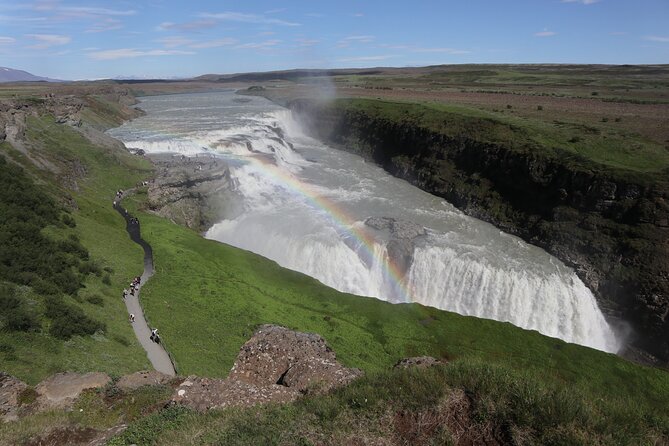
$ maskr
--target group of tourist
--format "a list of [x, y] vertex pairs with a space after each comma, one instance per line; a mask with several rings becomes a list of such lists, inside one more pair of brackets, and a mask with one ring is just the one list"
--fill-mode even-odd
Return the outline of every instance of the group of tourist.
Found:
[[[130, 283], [129, 288], [124, 289], [122, 295], [124, 301], [129, 296], [135, 296], [135, 293], [138, 293], [141, 283], [141, 276], [136, 276]], [[157, 327], [151, 330], [150, 340], [156, 343], [160, 344], [160, 338]], [[113, 202], [113, 206], [116, 207], [123, 195], [123, 190], [119, 189], [116, 193], [116, 197]], [[136, 225], [140, 223], [136, 217], [130, 217], [130, 225]], [[135, 314], [130, 312], [129, 317], [130, 324], [135, 322]], [[147, 181], [140, 183], [144, 186], [149, 184]], [[127, 214], [127, 209], [123, 212]]]
[[123, 299], [126, 299], [128, 295], [134, 296], [135, 294], [139, 289], [141, 282], [141, 278], [142, 277], [138, 276], [131, 281], [129, 288], [123, 290]]

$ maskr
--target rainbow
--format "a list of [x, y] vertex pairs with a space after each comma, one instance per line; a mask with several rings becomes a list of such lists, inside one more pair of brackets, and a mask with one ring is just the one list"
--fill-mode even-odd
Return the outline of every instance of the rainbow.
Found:
[[[390, 282], [392, 286], [393, 296], [386, 296], [396, 298], [405, 303], [414, 302], [413, 293], [404, 272], [397, 263], [388, 257], [382, 258], [376, 254], [377, 242], [369, 232], [356, 226], [357, 219], [336, 202], [320, 194], [311, 186], [295, 177], [289, 172], [278, 167], [264, 155], [239, 156], [224, 152], [212, 151], [212, 146], [204, 147], [203, 153], [213, 153], [217, 156], [232, 157], [249, 162], [263, 173], [293, 194], [303, 197], [311, 207], [324, 212], [330, 222], [341, 232], [352, 237], [363, 250], [362, 254], [367, 258], [376, 260], [382, 266], [384, 275]], [[160, 128], [161, 139], [184, 139], [182, 135], [164, 128]], [[185, 155], [192, 156], [197, 154]]]
[[394, 295], [403, 303], [414, 302], [413, 295], [404, 273], [397, 263], [388, 257], [382, 258], [375, 254], [377, 242], [367, 231], [356, 227], [357, 219], [336, 202], [320, 194], [310, 185], [299, 180], [289, 172], [277, 166], [264, 155], [241, 157], [245, 160], [249, 161], [266, 175], [291, 192], [304, 198], [308, 204], [315, 209], [324, 211], [326, 216], [335, 227], [355, 239], [364, 250], [364, 255], [371, 259], [375, 258], [383, 267], [385, 277], [389, 278], [393, 286]]

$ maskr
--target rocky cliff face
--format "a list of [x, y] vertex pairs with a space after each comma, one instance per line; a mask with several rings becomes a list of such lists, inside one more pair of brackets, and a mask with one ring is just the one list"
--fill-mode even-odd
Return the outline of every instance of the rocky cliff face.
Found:
[[596, 295], [605, 314], [630, 323], [634, 332], [630, 337], [631, 348], [625, 354], [636, 359], [654, 361], [646, 352], [666, 363], [669, 359], [669, 185], [628, 179], [623, 173], [616, 175], [574, 167], [574, 163], [546, 156], [537, 151], [518, 152], [498, 145], [476, 141], [464, 135], [454, 138], [418, 126], [363, 113], [305, 101], [293, 101], [289, 105], [297, 117], [307, 124], [314, 136], [345, 150], [359, 154], [379, 164], [392, 174], [405, 179], [424, 190], [444, 198], [468, 214], [490, 222], [503, 229], [545, 249], [572, 267]]
[[229, 197], [233, 189], [229, 170], [227, 165], [214, 157], [183, 157], [176, 155], [165, 154], [161, 155], [149, 155], [156, 168], [156, 178], [149, 184], [147, 205], [150, 210], [178, 224], [200, 231], [204, 231], [226, 215], [230, 215], [234, 213]]

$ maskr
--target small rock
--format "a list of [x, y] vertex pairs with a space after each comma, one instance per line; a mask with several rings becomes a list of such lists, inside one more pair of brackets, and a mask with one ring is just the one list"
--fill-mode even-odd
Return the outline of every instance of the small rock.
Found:
[[117, 382], [117, 387], [123, 390], [133, 390], [146, 385], [157, 385], [169, 383], [174, 378], [166, 374], [153, 370], [151, 371], [142, 371], [124, 376]]
[[404, 369], [412, 367], [422, 368], [426, 368], [444, 364], [447, 362], [445, 360], [441, 360], [430, 356], [422, 356], [420, 357], [411, 357], [402, 359], [395, 364], [394, 367], [396, 369]]
[[75, 401], [84, 390], [103, 387], [111, 381], [110, 377], [104, 373], [93, 373], [81, 374], [80, 373], [59, 373], [43, 381], [34, 388], [38, 394], [37, 400], [40, 410], [57, 408], [62, 409], [70, 409]]

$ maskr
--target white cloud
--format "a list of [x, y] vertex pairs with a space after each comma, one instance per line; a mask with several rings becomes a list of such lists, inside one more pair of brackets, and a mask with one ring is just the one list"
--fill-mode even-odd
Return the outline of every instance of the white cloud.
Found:
[[666, 43], [669, 42], [669, 37], [667, 36], [645, 36], [644, 39], [649, 41]]
[[552, 31], [546, 30], [545, 28], [545, 30], [540, 32], [534, 33], [534, 36], [539, 37], [549, 37], [557, 35], [557, 33]]
[[588, 5], [592, 4], [597, 3], [602, 0], [561, 0], [562, 3], [579, 3], [584, 5]]
[[174, 50], [148, 50], [126, 49], [116, 49], [114, 50], [107, 50], [88, 53], [88, 55], [91, 59], [98, 60], [113, 60], [125, 58], [147, 57], [160, 56], [185, 55], [191, 55], [195, 52]]
[[28, 47], [34, 49], [45, 49], [53, 46], [57, 46], [64, 45], [70, 42], [71, 38], [67, 36], [51, 34], [28, 34], [25, 36], [38, 42]]
[[315, 39], [311, 39], [301, 38], [300, 39], [296, 39], [296, 41], [300, 47], [310, 47], [320, 43], [320, 40]]
[[202, 18], [223, 21], [229, 21], [247, 23], [270, 25], [293, 26], [300, 26], [302, 24], [273, 18], [269, 18], [262, 15], [233, 12], [223, 12], [221, 13], [204, 13], [200, 15]]
[[232, 45], [237, 43], [237, 40], [233, 38], [224, 38], [220, 39], [202, 42], [196, 43], [189, 45], [190, 48], [201, 49], [214, 48]]
[[241, 49], [268, 49], [277, 45], [282, 42], [280, 40], [273, 39], [271, 40], [267, 40], [263, 42], [251, 43], [242, 44], [237, 46], [236, 48]]
[[313, 18], [321, 18], [325, 16], [324, 14], [320, 13], [306, 13], [305, 16]]
[[338, 62], [358, 62], [377, 61], [384, 60], [392, 58], [397, 57], [396, 55], [377, 55], [375, 56], [363, 56], [347, 58], [338, 59]]
[[159, 31], [172, 31], [191, 32], [195, 32], [206, 29], [214, 27], [218, 24], [215, 20], [208, 19], [210, 20], [198, 20], [187, 22], [182, 23], [164, 22], [159, 25], [156, 29]]
[[4, 37], [0, 36], [0, 45], [3, 45], [15, 43], [16, 39], [15, 39], [11, 37]]
[[94, 33], [110, 31], [120, 29], [124, 27], [121, 21], [113, 18], [106, 18], [106, 19], [93, 25], [84, 32], [90, 33]]
[[375, 36], [367, 35], [353, 35], [344, 38], [337, 43], [337, 47], [342, 48], [346, 48], [356, 43], [370, 43], [375, 40]]
[[55, 11], [69, 16], [78, 17], [103, 16], [131, 16], [136, 14], [136, 10], [116, 10], [104, 8], [88, 7], [57, 7]]
[[173, 36], [171, 37], [167, 37], [155, 40], [157, 42], [163, 44], [165, 47], [170, 48], [187, 45], [193, 43], [193, 40], [178, 36]]

